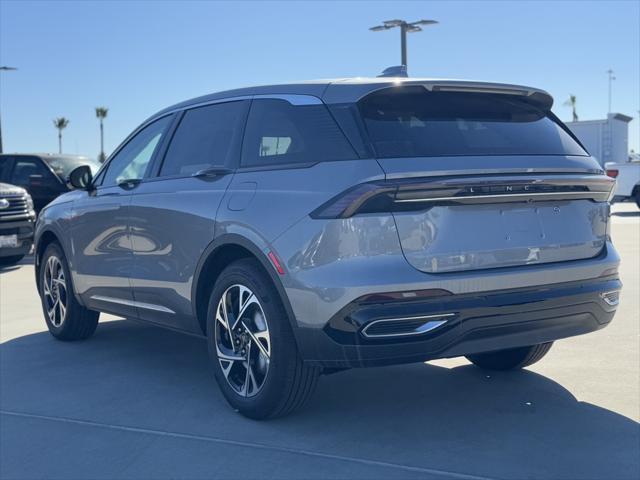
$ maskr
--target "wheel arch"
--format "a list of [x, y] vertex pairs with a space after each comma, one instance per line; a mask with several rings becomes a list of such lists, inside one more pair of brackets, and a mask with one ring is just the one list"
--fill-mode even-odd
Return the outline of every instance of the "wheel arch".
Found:
[[195, 272], [191, 295], [194, 314], [202, 331], [206, 335], [206, 317], [209, 299], [217, 278], [224, 268], [237, 260], [244, 258], [252, 258], [257, 260], [262, 269], [271, 280], [277, 291], [287, 313], [295, 338], [297, 324], [282, 282], [274, 268], [268, 259], [267, 254], [251, 241], [240, 235], [234, 234], [226, 234], [217, 238], [209, 245], [202, 255]]
[[66, 255], [61, 241], [58, 235], [51, 229], [47, 229], [40, 233], [39, 234], [34, 249], [34, 271], [38, 293], [41, 293], [40, 290], [39, 274], [41, 265], [41, 259], [47, 247], [52, 243], [57, 243]]

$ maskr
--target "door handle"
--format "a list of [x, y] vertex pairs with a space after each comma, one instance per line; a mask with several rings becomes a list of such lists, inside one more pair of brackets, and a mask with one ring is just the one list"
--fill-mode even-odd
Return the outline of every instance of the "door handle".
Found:
[[118, 183], [118, 186], [125, 190], [131, 190], [136, 187], [141, 183], [141, 179], [125, 179]]
[[219, 166], [213, 166], [201, 170], [192, 174], [193, 177], [198, 178], [212, 178], [224, 176], [230, 174], [234, 172], [234, 170], [225, 167]]

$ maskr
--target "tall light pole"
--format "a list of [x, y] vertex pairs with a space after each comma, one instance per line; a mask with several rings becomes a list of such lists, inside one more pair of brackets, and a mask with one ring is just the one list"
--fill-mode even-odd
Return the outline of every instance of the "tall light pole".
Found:
[[439, 23], [434, 20], [420, 20], [413, 22], [407, 22], [403, 20], [396, 19], [396, 20], [383, 21], [382, 25], [378, 25], [370, 28], [371, 31], [380, 31], [387, 30], [398, 27], [400, 28], [401, 36], [401, 65], [407, 67], [407, 51], [406, 34], [409, 33], [422, 31], [421, 25], [431, 25]]
[[612, 91], [612, 81], [616, 80], [616, 77], [614, 76], [614, 72], [612, 69], [608, 69], [606, 73], [608, 74], [608, 113], [611, 113]]
[[[4, 66], [0, 66], [0, 72], [3, 71], [11, 71], [16, 70], [18, 69], [14, 67]], [[0, 154], [3, 153], [2, 138], [1, 123], [1, 119], [0, 121]]]

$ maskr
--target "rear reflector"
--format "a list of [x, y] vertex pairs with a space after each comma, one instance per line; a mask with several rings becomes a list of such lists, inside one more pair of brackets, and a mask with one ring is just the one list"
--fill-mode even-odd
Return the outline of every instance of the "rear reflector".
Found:
[[619, 171], [616, 169], [607, 169], [606, 172], [607, 176], [611, 177], [612, 178], [617, 178]]
[[280, 275], [284, 275], [284, 270], [278, 258], [273, 251], [269, 251], [268, 256], [276, 270]]

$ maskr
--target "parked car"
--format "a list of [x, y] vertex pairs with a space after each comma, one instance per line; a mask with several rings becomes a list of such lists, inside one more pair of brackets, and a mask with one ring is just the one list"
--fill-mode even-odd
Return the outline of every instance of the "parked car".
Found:
[[44, 206], [61, 194], [69, 191], [66, 180], [72, 170], [81, 165], [88, 165], [95, 174], [101, 164], [84, 156], [74, 155], [34, 154], [0, 154], [0, 182], [5, 182], [20, 186], [27, 190], [33, 199], [36, 212], [40, 211]]
[[29, 194], [22, 188], [10, 184], [0, 183], [0, 266], [6, 266], [18, 263], [31, 249], [33, 242], [35, 218], [34, 204]]
[[77, 189], [56, 199], [42, 211], [36, 225], [36, 275], [46, 323], [53, 337], [68, 341], [91, 337], [102, 311], [206, 337], [212, 365], [220, 389], [233, 408], [254, 419], [283, 415], [305, 403], [321, 374], [348, 368], [416, 362], [463, 355], [482, 369], [522, 369], [543, 358], [555, 340], [602, 329], [614, 318], [621, 284], [618, 278], [619, 257], [609, 238], [609, 203], [614, 183], [551, 111], [552, 99], [545, 91], [528, 87], [478, 82], [391, 78], [378, 78], [312, 82], [240, 89], [197, 98], [169, 107], [146, 120], [126, 139], [94, 177], [87, 166], [72, 171], [69, 182]]
[[616, 187], [614, 193], [613, 202], [627, 201], [628, 200], [635, 201], [636, 205], [640, 208], [640, 156], [631, 157], [628, 162], [609, 162], [605, 164], [606, 172], [608, 176], [616, 179]]

